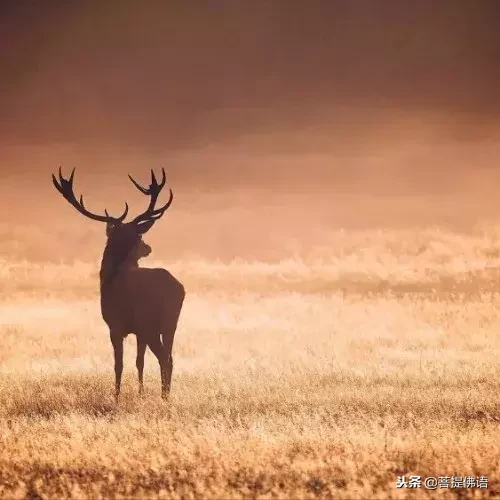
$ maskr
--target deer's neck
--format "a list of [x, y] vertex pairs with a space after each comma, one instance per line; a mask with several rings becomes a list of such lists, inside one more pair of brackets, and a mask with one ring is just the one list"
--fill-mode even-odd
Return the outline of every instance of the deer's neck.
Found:
[[124, 251], [120, 249], [114, 249], [108, 244], [104, 251], [101, 263], [100, 274], [100, 283], [101, 291], [106, 289], [115, 282], [118, 277], [129, 270], [139, 267], [137, 259], [132, 258], [130, 251]]

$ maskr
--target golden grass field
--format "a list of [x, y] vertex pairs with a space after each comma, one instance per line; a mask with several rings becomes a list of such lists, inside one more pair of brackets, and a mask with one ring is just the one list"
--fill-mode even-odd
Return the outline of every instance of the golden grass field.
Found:
[[[161, 401], [158, 363], [149, 350], [146, 356], [145, 396], [138, 398], [135, 362], [135, 337], [127, 337], [122, 399], [116, 407], [113, 398], [112, 348], [98, 305], [98, 262], [48, 263], [6, 259], [0, 261], [0, 334], [0, 498], [347, 498], [500, 498], [500, 301], [498, 282], [500, 267], [500, 226], [490, 225], [468, 235], [437, 228], [343, 231], [333, 234], [332, 247], [274, 262], [187, 259], [169, 262], [144, 261], [144, 266], [164, 265], [186, 285], [187, 296], [174, 345], [174, 375], [170, 402]], [[489, 476], [489, 489], [427, 491], [395, 488], [398, 475], [442, 476]]]

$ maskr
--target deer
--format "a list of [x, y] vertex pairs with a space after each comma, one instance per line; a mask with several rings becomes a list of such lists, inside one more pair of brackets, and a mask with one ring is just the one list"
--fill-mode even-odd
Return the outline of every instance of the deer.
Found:
[[128, 175], [135, 187], [143, 194], [149, 197], [149, 204], [145, 211], [129, 222], [124, 222], [129, 210], [127, 201], [123, 212], [119, 217], [110, 216], [107, 210], [101, 215], [90, 212], [85, 206], [82, 195], [77, 201], [73, 188], [75, 167], [68, 178], [64, 178], [59, 166], [59, 179], [52, 174], [53, 184], [66, 201], [76, 209], [79, 213], [92, 220], [106, 223], [106, 234], [107, 240], [102, 257], [99, 276], [100, 286], [100, 302], [102, 318], [107, 325], [114, 354], [115, 388], [115, 402], [118, 403], [120, 393], [123, 368], [123, 342], [128, 334], [135, 334], [137, 342], [136, 368], [138, 372], [139, 396], [144, 392], [143, 376], [145, 352], [148, 346], [158, 360], [160, 367], [162, 399], [166, 399], [170, 392], [173, 363], [172, 350], [174, 338], [185, 297], [185, 288], [170, 272], [161, 268], [145, 268], [139, 266], [139, 260], [149, 255], [153, 249], [143, 241], [143, 236], [165, 213], [173, 201], [173, 194], [171, 188], [168, 202], [156, 209], [157, 198], [167, 182], [165, 171], [162, 167], [162, 180], [158, 182], [153, 170], [151, 170], [151, 182], [148, 188], [143, 187]]

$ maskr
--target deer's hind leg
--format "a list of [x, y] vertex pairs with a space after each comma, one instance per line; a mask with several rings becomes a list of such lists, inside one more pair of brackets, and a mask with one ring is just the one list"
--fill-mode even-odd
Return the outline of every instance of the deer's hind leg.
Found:
[[166, 357], [166, 366], [165, 383], [167, 392], [170, 392], [172, 372], [173, 370], [173, 361], [172, 350], [174, 337], [176, 328], [176, 324], [172, 327], [168, 328], [162, 336], [162, 343]]
[[182, 293], [180, 297], [178, 312], [168, 321], [166, 321], [162, 331], [162, 342], [167, 357], [166, 378], [165, 382], [167, 390], [167, 392], [170, 392], [172, 372], [173, 370], [173, 357], [172, 352], [174, 337], [176, 332], [181, 311], [185, 296], [184, 290], [182, 287]]
[[168, 361], [166, 352], [162, 343], [158, 335], [154, 340], [149, 341], [148, 344], [150, 348], [153, 353], [157, 358], [160, 366], [162, 398], [166, 399], [167, 395], [167, 386], [166, 381], [167, 369]]

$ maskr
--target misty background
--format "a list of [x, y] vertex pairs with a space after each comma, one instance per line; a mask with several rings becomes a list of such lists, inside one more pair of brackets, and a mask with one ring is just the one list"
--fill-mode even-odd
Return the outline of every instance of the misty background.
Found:
[[120, 212], [126, 199], [134, 210], [144, 209], [146, 202], [127, 180], [127, 172], [146, 184], [150, 169], [165, 166], [175, 199], [170, 211], [148, 236], [163, 255], [205, 254], [213, 258], [256, 258], [291, 254], [303, 246], [321, 244], [324, 233], [341, 228], [406, 227], [425, 224], [450, 226], [457, 230], [469, 230], [485, 219], [498, 220], [498, 161], [500, 149], [499, 118], [500, 4], [495, 1], [307, 1], [215, 1], [207, 2], [56, 2], [2, 1], [0, 8], [0, 186], [3, 253], [45, 257], [100, 254], [105, 229], [77, 214], [54, 189], [49, 175], [61, 164], [66, 174], [76, 165], [75, 192], [83, 193], [90, 210]]

